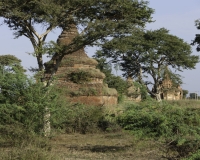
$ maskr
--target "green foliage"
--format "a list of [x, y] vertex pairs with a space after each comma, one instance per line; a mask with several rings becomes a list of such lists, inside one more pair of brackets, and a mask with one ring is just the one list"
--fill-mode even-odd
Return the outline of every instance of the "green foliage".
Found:
[[[83, 134], [90, 133], [96, 133], [100, 131], [106, 131], [113, 132], [120, 129], [119, 125], [116, 123], [116, 119], [115, 114], [111, 113], [106, 110], [106, 107], [89, 106], [77, 103], [70, 103], [66, 100], [65, 102], [66, 97], [64, 96], [60, 96], [56, 99], [57, 105], [55, 108], [51, 109], [51, 122], [52, 128], [56, 130], [60, 130], [69, 133], [79, 133]], [[55, 92], [60, 92], [59, 96], [60, 95], [65, 95], [61, 93], [66, 91], [62, 90], [64, 89], [58, 89], [60, 90]]]
[[105, 74], [104, 83], [108, 85], [109, 88], [115, 88], [117, 90], [118, 94], [118, 101], [119, 103], [123, 102], [124, 98], [124, 94], [126, 93], [128, 85], [126, 81], [122, 78], [120, 76], [116, 76], [112, 74], [112, 64], [106, 61], [106, 59], [101, 57], [102, 56], [97, 53], [93, 56], [98, 62], [97, 68], [101, 70], [100, 71], [104, 73]]
[[[199, 60], [199, 56], [192, 55], [191, 46], [185, 42], [181, 39], [173, 35], [169, 34], [168, 30], [164, 28], [152, 31], [145, 31], [137, 28], [133, 33], [126, 36], [113, 38], [112, 40], [105, 43], [101, 49], [98, 53], [101, 57], [106, 58], [110, 58], [111, 62], [120, 64], [125, 77], [137, 77], [140, 81], [140, 83], [149, 84], [153, 84], [153, 90], [147, 88], [149, 93], [153, 96], [160, 92], [159, 87], [160, 82], [162, 78], [162, 70], [167, 66], [169, 66], [176, 70], [181, 71], [184, 69], [194, 69]], [[180, 77], [172, 73], [174, 81], [180, 83]], [[142, 79], [142, 73], [144, 77], [145, 76], [152, 76], [152, 81]]]
[[189, 92], [188, 90], [183, 90], [183, 99], [186, 99], [186, 97]]
[[118, 94], [115, 88], [108, 88], [106, 84], [104, 87], [103, 85], [103, 94], [109, 96], [117, 96]]
[[199, 160], [200, 158], [200, 150], [198, 150], [198, 151], [194, 153], [186, 158], [182, 159], [183, 160]]
[[136, 82], [133, 84], [137, 87], [139, 87], [142, 101], [147, 100], [150, 98], [149, 93], [148, 95], [147, 89], [145, 85], [138, 82]]
[[[9, 70], [4, 69], [3, 76], [0, 77], [0, 85], [1, 89], [0, 96], [0, 133], [1, 137], [6, 137], [12, 140], [24, 138], [36, 134], [43, 135], [44, 117], [46, 113], [46, 108], [48, 108], [51, 114], [50, 121], [53, 129], [63, 129], [67, 131], [84, 133], [89, 132], [95, 132], [99, 129], [98, 124], [99, 120], [103, 117], [102, 108], [82, 105], [78, 104], [70, 104], [64, 95], [65, 89], [56, 87], [56, 85], [45, 87], [43, 83], [39, 82], [35, 83], [33, 80], [29, 79], [24, 75], [23, 70], [14, 70], [14, 73], [12, 63], [8, 65]], [[76, 78], [77, 74], [73, 74], [73, 80], [77, 80], [86, 81], [84, 76], [88, 77], [82, 72]], [[83, 87], [81, 92], [89, 92], [85, 94], [95, 94], [93, 90], [86, 90], [85, 91]]]
[[72, 82], [80, 84], [86, 82], [90, 81], [90, 76], [88, 72], [84, 71], [79, 71], [77, 72], [72, 72], [68, 75], [70, 79]]
[[132, 86], [138, 91], [136, 91], [133, 93], [131, 93], [137, 96], [140, 95], [143, 100], [148, 98], [148, 94], [145, 86], [144, 85], [137, 82], [134, 82], [130, 84], [128, 84], [128, 82], [119, 76], [116, 76], [112, 74], [112, 64], [106, 61], [107, 60], [103, 57], [101, 57], [101, 52], [97, 52], [93, 57], [98, 61], [97, 69], [98, 67], [106, 76], [104, 80], [104, 82], [106, 85], [107, 83], [109, 88], [115, 88], [117, 90], [118, 94], [118, 102], [120, 103], [124, 101], [125, 95], [127, 95], [128, 90], [127, 89], [131, 86]]
[[28, 86], [27, 81], [26, 75], [24, 73], [25, 70], [23, 68], [20, 63], [21, 61], [14, 56], [10, 55], [4, 55], [0, 56], [0, 97], [0, 103], [7, 103], [5, 102], [12, 104], [18, 101], [21, 95], [27, 87]]
[[110, 74], [111, 76], [112, 68], [112, 63], [108, 62], [107, 62], [106, 58], [102, 57], [102, 56], [101, 52], [97, 51], [95, 54], [94, 56], [93, 54], [93, 58], [98, 62], [97, 67], [101, 71], [107, 76], [105, 77], [109, 77]]
[[116, 116], [117, 117], [115, 113], [113, 112], [104, 111], [104, 112], [103, 116], [99, 119], [98, 126], [102, 131], [107, 132], [116, 132], [121, 131], [121, 127], [117, 124], [117, 120]]
[[169, 148], [175, 150], [182, 156], [188, 155], [189, 153], [197, 150], [200, 146], [200, 138], [199, 134], [200, 128], [200, 109], [194, 109], [187, 107], [182, 107], [173, 105], [173, 106], [165, 102], [157, 103], [152, 101], [148, 101], [141, 104], [134, 104], [127, 106], [127, 109], [118, 118], [118, 123], [126, 130], [130, 130], [136, 136], [140, 138], [152, 138], [156, 140], [160, 140], [165, 142]]
[[122, 94], [119, 94], [118, 97], [118, 102], [119, 104], [124, 102], [125, 98], [126, 97]]
[[[69, 45], [65, 47], [65, 52], [56, 52], [60, 47], [52, 47], [51, 42], [50, 47], [49, 54], [55, 56], [60, 63], [62, 57], [67, 54], [71, 53], [87, 45], [91, 45], [97, 41], [101, 42], [105, 41], [105, 37], [109, 36], [113, 36], [121, 34], [126, 34], [128, 30], [131, 30], [134, 25], [144, 26], [146, 22], [151, 22], [151, 15], [154, 11], [148, 7], [148, 2], [143, 1], [121, 0], [115, 1], [117, 0], [106, 1], [108, 0], [87, 0], [83, 1], [77, 0], [69, 1], [59, 0], [55, 1], [49, 0], [42, 1], [38, 0], [32, 0], [28, 1], [24, 0], [11, 1], [7, 0], [2, 2], [3, 4], [0, 8], [0, 17], [4, 18], [4, 22], [9, 28], [13, 30], [16, 38], [23, 36], [27, 37], [31, 42], [33, 46], [34, 50], [34, 54], [37, 58], [39, 70], [42, 71], [43, 69], [43, 63], [42, 54], [44, 54], [46, 49], [43, 49], [47, 35], [50, 32], [57, 27], [59, 27], [68, 31], [74, 24], [77, 26], [81, 26], [84, 30], [81, 35], [77, 35]], [[35, 29], [43, 27], [43, 31], [41, 34]]]
[[69, 88], [64, 91], [66, 92], [61, 94], [67, 95], [72, 97], [81, 96], [95, 96], [99, 94], [96, 88], [89, 87], [85, 86], [86, 87], [81, 87], [77, 90], [72, 89], [74, 88], [70, 89]]
[[[49, 92], [53, 90], [53, 86], [49, 87], [44, 87], [44, 84], [39, 82], [35, 83], [34, 80], [30, 79], [24, 74], [24, 70], [21, 65], [19, 60], [13, 56], [0, 56], [1, 66], [2, 64], [0, 75], [1, 73], [0, 80], [0, 135], [12, 138], [24, 138], [33, 134], [43, 134], [43, 126], [44, 122], [43, 121], [46, 107], [49, 107], [50, 110], [56, 107], [57, 101], [56, 102], [57, 96], [55, 92]], [[5, 62], [2, 60], [6, 58]]]
[[[44, 85], [39, 83], [35, 84], [31, 82], [29, 82], [27, 88], [23, 90], [23, 93], [21, 93], [15, 102], [7, 101], [7, 98], [5, 102], [1, 102], [0, 107], [0, 119], [1, 125], [0, 125], [2, 133], [1, 131], [0, 134], [3, 135], [8, 135], [14, 138], [15, 137], [21, 138], [25, 136], [26, 135], [28, 136], [32, 134], [42, 134], [43, 132], [43, 122], [45, 111], [45, 107], [48, 107], [47, 106], [51, 109], [56, 106], [55, 97], [54, 93], [48, 94], [49, 91], [45, 88], [44, 89]], [[26, 134], [22, 136], [21, 134]]]
[[120, 95], [124, 94], [126, 92], [127, 88], [127, 82], [119, 76], [116, 76], [111, 74], [109, 77], [106, 77], [105, 83], [108, 84], [109, 89], [110, 88], [115, 88]]
[[67, 132], [77, 133], [81, 133], [84, 134], [90, 132], [88, 133], [93, 133], [98, 132], [99, 128], [98, 127], [98, 123], [100, 119], [103, 115], [102, 108], [99, 107], [87, 106], [80, 104], [70, 104], [72, 105], [68, 105], [62, 108], [56, 108], [58, 109], [54, 111], [51, 117], [52, 121], [52, 125], [54, 128], [63, 130]]
[[166, 79], [166, 80], [169, 79], [172, 81], [172, 87], [175, 88], [179, 86], [183, 83], [182, 80], [182, 79], [181, 75], [173, 73], [167, 66], [164, 66], [163, 69], [163, 75], [161, 72], [161, 76], [163, 80]]

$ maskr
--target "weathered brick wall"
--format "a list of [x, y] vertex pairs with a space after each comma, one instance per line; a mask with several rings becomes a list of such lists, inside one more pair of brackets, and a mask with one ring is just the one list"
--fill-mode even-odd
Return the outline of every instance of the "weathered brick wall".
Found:
[[69, 98], [71, 102], [75, 102], [84, 104], [98, 106], [102, 106], [117, 105], [117, 97], [115, 96], [79, 96], [77, 97], [67, 97]]

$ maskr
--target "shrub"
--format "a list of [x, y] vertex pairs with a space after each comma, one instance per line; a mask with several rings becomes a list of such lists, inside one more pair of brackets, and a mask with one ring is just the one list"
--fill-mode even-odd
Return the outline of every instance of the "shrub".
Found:
[[89, 132], [92, 133], [97, 132], [99, 128], [98, 127], [98, 123], [100, 119], [103, 115], [102, 112], [102, 108], [94, 106], [88, 106], [80, 104], [76, 103], [78, 104], [73, 104], [66, 106], [60, 110], [58, 109], [57, 111], [55, 110], [51, 117], [53, 127], [57, 129], [63, 129], [67, 132], [76, 132], [84, 134]]
[[125, 130], [129, 130], [133, 133], [140, 138], [152, 138], [156, 140], [164, 140], [164, 141], [170, 149], [176, 150], [180, 155], [180, 156], [184, 156], [196, 150], [200, 147], [200, 141], [199, 143], [200, 138], [199, 134], [200, 128], [200, 109], [195, 109], [177, 106], [173, 106], [165, 102], [159, 103], [152, 101], [148, 101], [148, 103], [133, 104], [127, 107], [123, 114], [118, 117], [118, 122]]
[[182, 159], [185, 160], [199, 160], [200, 158], [200, 150], [198, 150], [198, 151], [191, 155], [186, 158]]
[[107, 132], [116, 132], [121, 131], [121, 127], [117, 124], [116, 119], [116, 115], [114, 113], [110, 114], [106, 113], [108, 114], [106, 114], [100, 118], [99, 123], [98, 121], [98, 126], [102, 131]]
[[79, 71], [77, 72], [73, 72], [68, 75], [69, 76], [71, 81], [75, 83], [81, 84], [82, 83], [90, 81], [90, 77], [88, 73], [89, 72], [83, 71]]

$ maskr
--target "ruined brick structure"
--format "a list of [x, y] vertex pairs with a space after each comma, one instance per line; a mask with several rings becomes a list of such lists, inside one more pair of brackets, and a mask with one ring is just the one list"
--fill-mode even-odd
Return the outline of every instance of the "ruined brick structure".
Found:
[[[97, 61], [87, 56], [83, 47], [77, 51], [70, 54], [65, 55], [62, 60], [60, 65], [55, 75], [57, 84], [60, 87], [64, 88], [66, 97], [72, 102], [76, 102], [85, 104], [98, 106], [107, 105], [117, 105], [117, 91], [108, 87], [107, 85], [102, 82], [105, 77], [104, 73], [100, 72], [100, 70], [96, 69]], [[77, 27], [73, 25], [70, 30], [63, 30], [57, 41], [58, 44], [65, 45], [69, 45], [72, 41], [78, 34]], [[45, 64], [46, 73], [46, 77], [48, 77], [50, 67], [55, 64], [56, 59], [52, 59], [52, 60]]]
[[169, 75], [166, 74], [163, 81], [162, 82], [161, 88], [162, 88], [161, 98], [165, 100], [181, 100], [183, 96], [183, 91], [181, 87], [179, 86], [175, 87], [174, 85], [173, 87], [173, 83], [169, 76]]
[[127, 92], [127, 100], [130, 101], [140, 102], [141, 101], [141, 97], [140, 88], [138, 88], [138, 87], [134, 85], [134, 80], [133, 79], [129, 77], [130, 78], [127, 78], [128, 87]]

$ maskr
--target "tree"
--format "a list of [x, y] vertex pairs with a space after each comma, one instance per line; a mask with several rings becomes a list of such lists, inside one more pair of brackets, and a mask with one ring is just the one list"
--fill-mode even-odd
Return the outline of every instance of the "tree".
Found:
[[21, 65], [21, 60], [12, 55], [1, 55], [0, 58], [0, 103], [7, 103], [5, 102], [12, 104], [18, 102], [19, 99], [22, 93], [23, 93], [27, 86], [25, 71]]
[[[1, 0], [0, 3], [2, 3], [0, 10], [0, 17], [4, 17], [4, 23], [8, 25], [9, 28], [15, 31], [14, 33], [17, 38], [21, 36], [25, 36], [30, 40], [32, 44], [34, 49], [34, 53], [37, 59], [38, 67], [40, 71], [44, 70], [42, 55], [47, 51], [42, 47], [45, 45], [45, 41], [48, 34], [50, 32], [57, 27], [64, 29], [70, 30], [71, 26], [76, 25], [81, 30], [81, 34], [74, 38], [74, 40], [72, 43], [65, 47], [65, 52], [60, 52], [55, 55], [59, 57], [59, 64], [64, 55], [71, 53], [87, 45], [92, 45], [99, 40], [105, 41], [105, 37], [112, 36], [117, 36], [128, 31], [132, 30], [134, 25], [144, 26], [146, 22], [150, 22], [153, 10], [147, 6], [148, 2], [143, 1], [121, 0], [86, 0], [82, 1], [78, 0], [42, 0], [44, 1], [36, 0]], [[43, 28], [44, 32], [40, 33], [36, 30], [38, 25]]]
[[9, 133], [13, 132], [12, 134], [14, 134], [13, 129], [11, 128], [16, 128], [18, 129], [16, 125], [22, 124], [18, 121], [21, 117], [22, 107], [21, 108], [20, 102], [23, 98], [24, 93], [28, 86], [26, 76], [24, 72], [25, 71], [20, 64], [21, 60], [20, 60], [14, 56], [10, 55], [1, 55], [0, 58], [0, 130], [1, 130], [0, 134], [2, 137], [2, 133], [7, 133], [8, 135], [12, 135]]
[[[196, 34], [194, 40], [193, 39], [191, 45], [197, 45], [196, 49], [199, 53], [200, 49], [200, 34]], [[195, 25], [198, 30], [200, 29], [200, 19], [199, 19], [195, 21]]]
[[[176, 70], [181, 71], [184, 69], [194, 69], [197, 62], [198, 64], [199, 57], [197, 56], [191, 55], [191, 49], [190, 45], [185, 42], [181, 39], [173, 35], [170, 35], [168, 30], [163, 28], [153, 31], [144, 31], [139, 29], [131, 35], [119, 38], [115, 38], [113, 39], [102, 47], [101, 54], [107, 58], [111, 58], [113, 63], [120, 63], [122, 67], [124, 72], [124, 76], [129, 77], [138, 77], [140, 82], [145, 84], [150, 95], [154, 97], [158, 100], [161, 100], [160, 96], [161, 90], [161, 84], [163, 76], [163, 73], [166, 67], [167, 66], [171, 67]], [[152, 77], [152, 80], [144, 79], [141, 74]], [[180, 78], [174, 74], [173, 73], [175, 81], [180, 83]], [[148, 85], [153, 85], [152, 90]]]
[[187, 90], [183, 90], [183, 99], [186, 99], [187, 98], [187, 94], [190, 92]]

